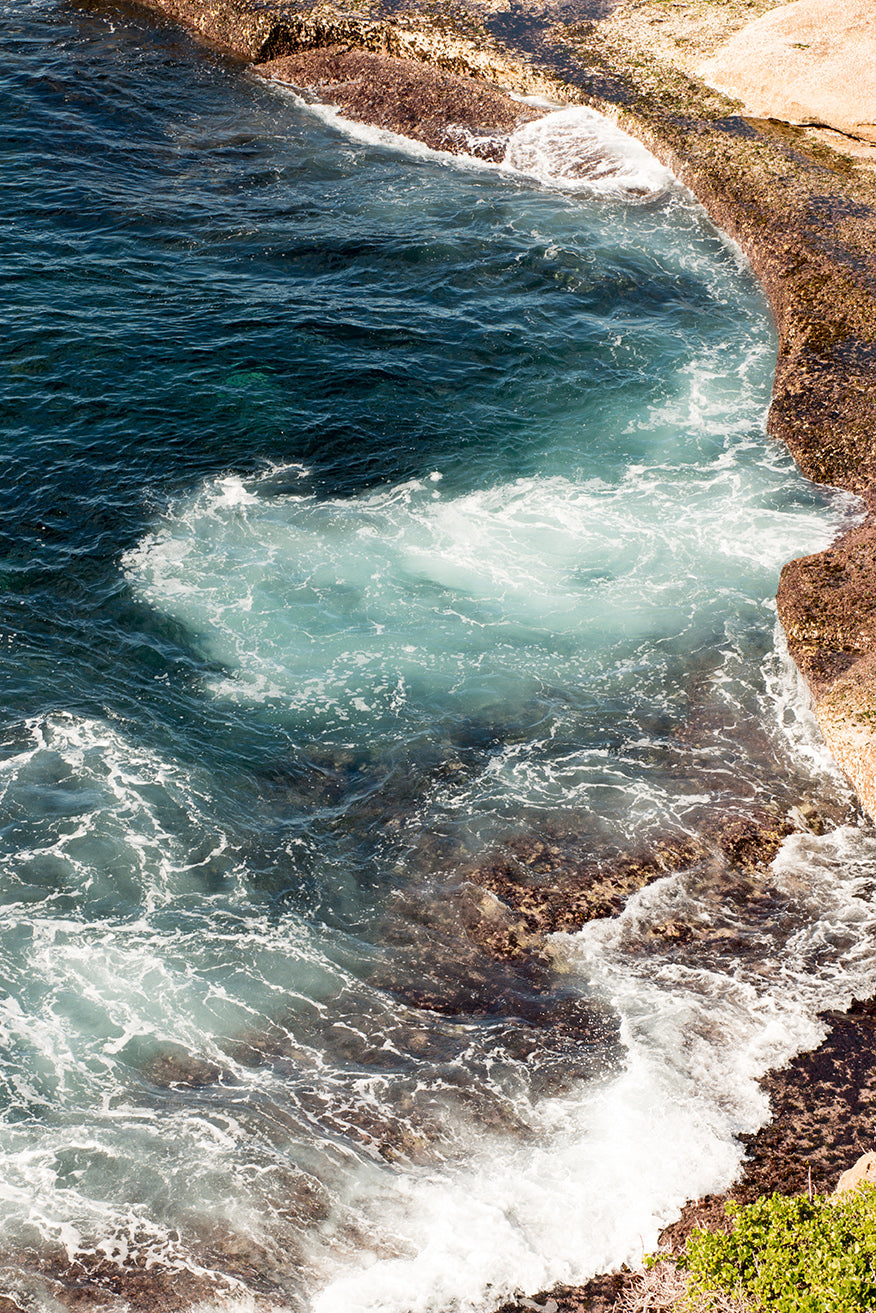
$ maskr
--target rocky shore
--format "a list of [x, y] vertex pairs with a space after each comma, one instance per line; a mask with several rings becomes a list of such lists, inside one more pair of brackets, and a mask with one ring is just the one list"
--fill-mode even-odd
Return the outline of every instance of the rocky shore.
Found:
[[[777, 603], [791, 652], [812, 693], [823, 735], [870, 817], [876, 816], [876, 131], [859, 105], [866, 102], [866, 5], [819, 0], [822, 23], [859, 44], [847, 56], [852, 101], [839, 112], [824, 99], [775, 107], [762, 83], [733, 82], [733, 66], [751, 20], [812, 16], [812, 0], [684, 0], [361, 0], [308, 6], [283, 0], [141, 0], [252, 67], [253, 74], [291, 85], [303, 96], [333, 103], [349, 116], [415, 137], [433, 146], [499, 158], [508, 133], [543, 110], [518, 98], [537, 95], [554, 104], [586, 104], [603, 111], [645, 142], [699, 197], [719, 225], [741, 245], [766, 290], [778, 325], [779, 351], [768, 429], [789, 448], [806, 476], [857, 495], [862, 515], [827, 551], [788, 564], [782, 574]], [[845, 1014], [825, 1017], [829, 1033], [821, 1047], [766, 1078], [774, 1120], [747, 1144], [747, 1162], [732, 1197], [746, 1200], [765, 1190], [791, 1191], [828, 1188], [859, 1153], [873, 1147], [870, 1108], [876, 1096], [876, 1004], [862, 1001]], [[604, 894], [595, 872], [576, 872], [560, 900], [555, 881], [523, 889], [505, 861], [477, 873], [485, 898], [470, 931], [484, 951], [513, 961], [528, 953], [532, 938], [614, 908], [617, 890]], [[600, 1313], [617, 1305], [627, 1278], [615, 1273], [576, 1289], [556, 1289], [505, 1308], [555, 1307], [559, 1313]], [[698, 1200], [664, 1236], [667, 1245], [679, 1245], [692, 1224], [720, 1216], [723, 1200]], [[672, 866], [671, 853], [623, 870], [623, 894]], [[793, 26], [784, 31], [785, 54], [805, 57], [813, 38], [794, 40]], [[602, 912], [577, 908], [584, 886]], [[504, 919], [491, 920], [491, 898], [504, 909]], [[769, 861], [771, 839], [751, 860]], [[714, 841], [728, 855], [726, 835]]]
[[[520, 94], [541, 95], [555, 104], [588, 104], [604, 112], [646, 143], [698, 196], [720, 226], [741, 245], [769, 296], [779, 331], [779, 353], [768, 429], [789, 448], [806, 476], [860, 496], [866, 517], [827, 551], [791, 564], [782, 574], [777, 603], [791, 652], [810, 686], [824, 737], [868, 813], [876, 816], [876, 591], [872, 564], [876, 535], [876, 129], [863, 123], [856, 138], [828, 125], [846, 122], [829, 104], [822, 123], [798, 125], [746, 116], [743, 105], [710, 88], [696, 73], [715, 74], [715, 52], [758, 15], [799, 9], [810, 24], [813, 0], [702, 0], [667, 5], [666, 0], [555, 0], [509, 4], [504, 0], [358, 0], [346, 7], [262, 0], [142, 0], [146, 6], [182, 22], [200, 37], [251, 63], [254, 74], [292, 85], [305, 96], [337, 105], [350, 117], [398, 131], [434, 146], [496, 158], [508, 133], [539, 110], [520, 103]], [[819, 2], [825, 23], [868, 8], [859, 0]]]

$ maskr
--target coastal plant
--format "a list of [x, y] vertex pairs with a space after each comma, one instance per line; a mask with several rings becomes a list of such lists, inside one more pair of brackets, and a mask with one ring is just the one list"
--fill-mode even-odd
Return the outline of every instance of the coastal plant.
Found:
[[[646, 1263], [646, 1270], [630, 1281], [616, 1305], [617, 1313], [696, 1313], [705, 1306], [691, 1301], [688, 1295], [689, 1284], [687, 1275], [672, 1257], [665, 1255]], [[753, 1313], [751, 1305], [732, 1296], [710, 1291], [709, 1295], [708, 1313]]]
[[726, 1206], [731, 1228], [725, 1232], [693, 1231], [676, 1266], [687, 1277], [686, 1292], [674, 1305], [681, 1313], [717, 1310], [728, 1296], [744, 1307], [778, 1313], [848, 1313], [852, 1310], [876, 1308], [876, 1187], [865, 1185], [841, 1195], [787, 1196], [776, 1194], [763, 1197], [744, 1207], [731, 1202]]

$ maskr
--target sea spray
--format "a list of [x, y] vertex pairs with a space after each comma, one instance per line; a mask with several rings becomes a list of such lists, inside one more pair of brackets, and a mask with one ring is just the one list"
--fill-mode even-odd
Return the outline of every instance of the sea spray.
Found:
[[508, 141], [504, 161], [505, 167], [535, 178], [546, 185], [578, 190], [599, 198], [631, 202], [656, 199], [666, 194], [674, 185], [673, 175], [643, 146], [597, 112], [586, 108], [576, 107], [555, 111], [518, 129]]
[[[0, 87], [6, 136], [0, 226], [6, 264], [3, 478], [3, 666], [0, 1206], [3, 1282], [47, 1312], [88, 1292], [125, 1308], [160, 1290], [177, 1302], [232, 1309], [484, 1310], [506, 1295], [637, 1259], [686, 1196], [727, 1184], [739, 1164], [738, 1136], [767, 1114], [756, 1076], [819, 1036], [818, 1011], [872, 987], [869, 888], [876, 855], [815, 746], [800, 694], [775, 652], [773, 596], [781, 563], [830, 540], [850, 508], [806, 484], [763, 433], [775, 347], [762, 298], [736, 250], [652, 160], [586, 112], [544, 119], [496, 169], [347, 133], [148, 20], [18, 3]], [[494, 961], [470, 934], [472, 910], [498, 910], [474, 876], [498, 862], [531, 875], [536, 849], [562, 878], [671, 838], [700, 854], [631, 897], [621, 914]], [[806, 797], [824, 832], [789, 836], [769, 871], [737, 869], [710, 839], [721, 821], [762, 810], [779, 822]], [[600, 141], [593, 185], [579, 167]]]

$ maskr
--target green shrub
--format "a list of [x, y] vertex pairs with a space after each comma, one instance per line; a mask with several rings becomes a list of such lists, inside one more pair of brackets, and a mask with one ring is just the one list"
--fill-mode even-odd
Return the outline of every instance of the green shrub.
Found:
[[755, 1308], [775, 1313], [846, 1313], [876, 1309], [876, 1187], [866, 1186], [841, 1196], [789, 1197], [773, 1194], [744, 1207], [731, 1203], [726, 1206], [732, 1229], [727, 1233], [697, 1231], [691, 1234], [679, 1266], [687, 1272], [690, 1303], [709, 1309], [709, 1295], [732, 1295]]

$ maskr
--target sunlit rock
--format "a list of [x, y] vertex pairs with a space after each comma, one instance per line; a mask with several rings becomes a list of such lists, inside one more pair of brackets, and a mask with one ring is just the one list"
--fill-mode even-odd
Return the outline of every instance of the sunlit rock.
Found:
[[761, 16], [737, 33], [697, 70], [710, 86], [742, 102], [748, 115], [797, 123], [826, 125], [848, 135], [876, 141], [876, 10], [870, 0], [798, 0]]

